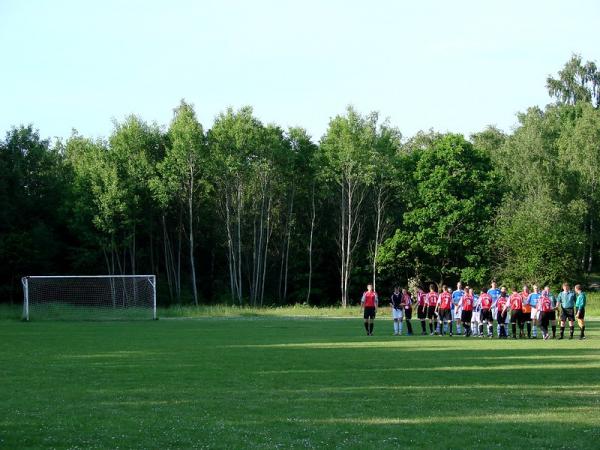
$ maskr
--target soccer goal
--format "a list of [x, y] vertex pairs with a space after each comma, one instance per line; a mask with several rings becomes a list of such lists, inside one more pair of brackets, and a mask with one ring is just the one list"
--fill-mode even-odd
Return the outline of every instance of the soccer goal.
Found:
[[143, 319], [157, 319], [156, 302], [156, 277], [152, 275], [100, 275], [96, 276], [30, 276], [22, 278], [24, 294], [23, 319], [28, 320], [48, 319], [53, 320], [120, 320]]

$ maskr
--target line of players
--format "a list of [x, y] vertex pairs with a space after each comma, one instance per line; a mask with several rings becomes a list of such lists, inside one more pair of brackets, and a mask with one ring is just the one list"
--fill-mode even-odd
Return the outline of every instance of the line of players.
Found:
[[[564, 339], [565, 325], [569, 322], [569, 338], [573, 339], [575, 318], [580, 328], [580, 339], [585, 339], [585, 312], [586, 296], [579, 285], [575, 285], [575, 292], [571, 291], [569, 284], [564, 282], [561, 293], [554, 297], [547, 285], [541, 292], [535, 284], [531, 293], [526, 285], [520, 293], [514, 287], [509, 295], [505, 287], [498, 288], [494, 280], [490, 289], [482, 289], [478, 295], [468, 285], [464, 289], [460, 281], [455, 291], [444, 285], [438, 294], [434, 285], [429, 285], [429, 293], [419, 289], [415, 301], [407, 289], [396, 288], [390, 298], [390, 304], [394, 326], [394, 335], [402, 335], [403, 319], [406, 324], [408, 336], [413, 334], [411, 319], [415, 306], [417, 311], [417, 318], [421, 324], [422, 335], [446, 335], [453, 336], [453, 323], [456, 322], [456, 333], [462, 335], [463, 327], [465, 336], [493, 337], [494, 320], [497, 322], [497, 338], [524, 338], [527, 329], [527, 338], [537, 338], [537, 328], [540, 327], [544, 340], [549, 339], [549, 325], [552, 331], [552, 338], [556, 338], [556, 323], [557, 311], [560, 312], [560, 339]], [[362, 296], [361, 305], [364, 309], [365, 328], [368, 335], [372, 335], [375, 315], [378, 305], [378, 297], [369, 284], [367, 290]]]

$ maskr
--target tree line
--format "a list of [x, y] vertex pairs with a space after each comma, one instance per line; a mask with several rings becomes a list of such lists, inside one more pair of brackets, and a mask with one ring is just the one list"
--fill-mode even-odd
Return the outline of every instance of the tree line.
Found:
[[92, 139], [74, 132], [68, 139], [45, 140], [32, 125], [12, 127], [0, 145], [0, 301], [17, 302], [21, 300], [20, 277], [35, 274], [158, 274], [160, 303], [227, 303], [256, 306], [295, 303], [347, 305], [359, 301], [361, 287], [368, 282], [386, 289], [395, 284], [462, 281], [485, 285], [492, 276], [506, 283], [534, 282], [544, 284], [580, 277], [594, 270], [598, 253], [600, 185], [600, 73], [595, 64], [574, 55], [556, 76], [547, 78], [547, 90], [554, 101], [542, 109], [535, 106], [518, 115], [518, 124], [510, 134], [491, 126], [466, 138], [456, 133], [420, 132], [409, 138], [376, 113], [361, 114], [351, 107], [331, 120], [325, 134], [317, 143], [303, 128], [284, 128], [258, 120], [250, 107], [222, 111], [208, 131], [198, 121], [193, 106], [183, 100], [175, 109], [171, 123], [165, 128], [132, 115], [117, 123], [108, 139]]

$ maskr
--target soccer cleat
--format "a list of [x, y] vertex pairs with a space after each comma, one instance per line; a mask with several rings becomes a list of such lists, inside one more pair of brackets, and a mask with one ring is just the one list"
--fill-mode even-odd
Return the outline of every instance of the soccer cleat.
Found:
[[586, 336], [581, 336], [580, 335], [579, 340], [585, 340], [586, 338]]
[[544, 340], [548, 340], [549, 336], [548, 335], [544, 335], [543, 338]]
[[564, 339], [564, 336], [559, 336], [558, 339], [560, 340]]

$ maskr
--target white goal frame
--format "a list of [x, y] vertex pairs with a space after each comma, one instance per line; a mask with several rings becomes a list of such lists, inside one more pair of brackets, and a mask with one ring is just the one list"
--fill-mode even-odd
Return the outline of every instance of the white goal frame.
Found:
[[152, 288], [152, 315], [153, 320], [157, 320], [157, 310], [156, 279], [156, 275], [148, 275], [143, 274], [139, 275], [68, 275], [38, 276], [26, 276], [21, 279], [23, 287], [24, 298], [22, 319], [29, 322], [30, 307], [29, 290], [29, 279], [84, 279], [105, 278], [103, 279], [111, 278], [115, 279], [138, 278], [147, 278]]

